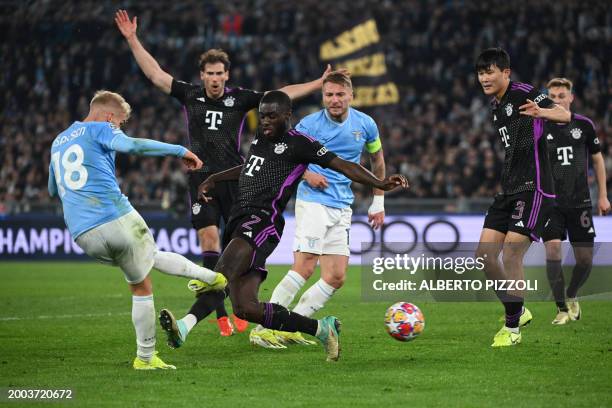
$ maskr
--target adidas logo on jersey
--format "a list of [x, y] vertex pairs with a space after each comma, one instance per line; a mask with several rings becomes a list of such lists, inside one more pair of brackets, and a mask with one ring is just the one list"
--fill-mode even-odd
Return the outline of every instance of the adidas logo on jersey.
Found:
[[206, 101], [204, 97], [200, 97], [195, 100], [197, 100], [201, 102], [205, 103]]
[[520, 221], [515, 224], [515, 226], [522, 227], [524, 227], [524, 225], [521, 219]]
[[588, 231], [588, 233], [594, 233], [594, 229], [592, 226]]
[[247, 231], [243, 233], [245, 234], [244, 235], [249, 237], [250, 239], [252, 236], [252, 231]]
[[549, 133], [547, 136], [547, 140], [553, 140], [553, 138], [552, 134]]

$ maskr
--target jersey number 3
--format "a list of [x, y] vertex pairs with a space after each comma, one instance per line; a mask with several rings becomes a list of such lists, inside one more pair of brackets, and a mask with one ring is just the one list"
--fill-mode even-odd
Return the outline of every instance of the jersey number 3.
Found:
[[[60, 159], [60, 152], [53, 153], [51, 158], [54, 171], [55, 179], [60, 197], [64, 196], [66, 192], [65, 189], [66, 187], [72, 190], [79, 190], [86, 184], [88, 177], [87, 169], [83, 166], [84, 156], [84, 152], [81, 146], [77, 144], [68, 147]], [[63, 169], [63, 177], [61, 177], [60, 166], [60, 162]]]

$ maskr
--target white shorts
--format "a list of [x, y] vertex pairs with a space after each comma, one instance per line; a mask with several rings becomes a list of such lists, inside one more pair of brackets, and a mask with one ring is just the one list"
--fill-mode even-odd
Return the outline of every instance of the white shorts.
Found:
[[350, 256], [349, 239], [352, 211], [350, 207], [341, 209], [337, 208], [329, 207], [319, 203], [305, 201], [297, 199], [295, 207], [296, 227], [293, 248], [293, 252], [303, 252], [321, 255], [339, 255]]
[[96, 227], [82, 234], [76, 239], [76, 243], [91, 257], [101, 262], [119, 266], [123, 272], [127, 283], [136, 284], [142, 282], [152, 269], [157, 248], [152, 235], [146, 223], [137, 211], [133, 210], [117, 219]]

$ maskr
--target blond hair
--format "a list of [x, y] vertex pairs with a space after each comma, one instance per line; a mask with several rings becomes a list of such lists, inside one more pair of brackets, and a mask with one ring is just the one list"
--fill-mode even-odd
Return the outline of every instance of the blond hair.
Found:
[[97, 90], [90, 102], [90, 109], [93, 109], [94, 106], [100, 106], [109, 107], [113, 109], [118, 109], [123, 112], [126, 116], [126, 120], [129, 119], [131, 112], [131, 107], [121, 95], [117, 93], [106, 90]]
[[549, 89], [552, 87], [563, 87], [567, 88], [571, 93], [573, 89], [573, 85], [572, 81], [566, 78], [552, 78], [547, 84], [547, 89]]
[[352, 90], [352, 83], [349, 75], [339, 71], [333, 71], [327, 75], [323, 81], [323, 85], [328, 82], [344, 86]]

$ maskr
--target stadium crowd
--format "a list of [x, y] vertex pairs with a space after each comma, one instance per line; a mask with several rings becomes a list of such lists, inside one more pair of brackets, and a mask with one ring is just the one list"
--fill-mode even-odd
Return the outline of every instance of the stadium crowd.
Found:
[[[576, 98], [572, 109], [593, 119], [603, 146], [608, 176], [608, 190], [612, 187], [612, 144], [607, 136], [612, 129], [612, 65], [609, 57], [612, 40], [612, 9], [606, 1], [505, 2], [492, 6], [488, 2], [440, 1], [354, 1], [306, 0], [294, 3], [280, 0], [217, 0], [202, 2], [192, 0], [172, 3], [129, 1], [121, 5], [138, 18], [140, 39], [164, 69], [176, 78], [199, 83], [197, 60], [200, 53], [213, 46], [227, 50], [232, 58], [229, 84], [263, 91], [319, 77], [324, 66], [317, 59], [319, 43], [331, 34], [368, 16], [375, 16], [385, 51], [387, 65], [400, 90], [401, 103], [392, 109], [376, 109], [371, 112], [380, 128], [389, 173], [402, 172], [411, 180], [411, 188], [396, 195], [433, 198], [491, 197], [497, 189], [503, 154], [496, 136], [491, 129], [488, 104], [473, 73], [473, 58], [483, 48], [498, 45], [508, 49], [512, 58], [513, 78], [542, 88], [552, 76], [566, 76], [574, 81]], [[73, 121], [84, 117], [94, 91], [103, 88], [122, 93], [133, 107], [133, 116], [125, 127], [127, 135], [185, 144], [186, 128], [180, 104], [159, 91], [142, 75], [113, 20], [115, 5], [111, 2], [78, 2], [36, 1], [1, 5], [0, 30], [5, 33], [0, 47], [3, 58], [0, 101], [0, 213], [27, 211], [31, 204], [51, 202], [46, 191], [51, 140]], [[186, 181], [179, 163], [170, 159], [137, 158], [117, 155], [117, 171], [122, 189], [134, 204], [153, 204], [182, 213], [186, 207]], [[320, 106], [320, 95], [314, 95], [296, 104], [295, 120]], [[256, 121], [250, 120], [249, 133], [253, 134]], [[358, 197], [367, 193], [358, 187]]]

